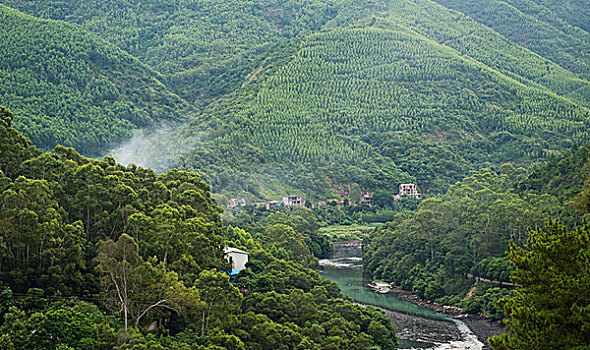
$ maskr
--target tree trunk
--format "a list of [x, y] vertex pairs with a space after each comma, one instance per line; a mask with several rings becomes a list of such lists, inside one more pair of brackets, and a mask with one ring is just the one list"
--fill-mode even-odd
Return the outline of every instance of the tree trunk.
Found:
[[127, 306], [127, 302], [126, 300], [123, 304], [124, 314], [124, 327], [126, 331], [128, 328], [128, 313]]
[[201, 328], [201, 336], [204, 336], [205, 332], [205, 318], [206, 310], [204, 306], [203, 309], [202, 313]]

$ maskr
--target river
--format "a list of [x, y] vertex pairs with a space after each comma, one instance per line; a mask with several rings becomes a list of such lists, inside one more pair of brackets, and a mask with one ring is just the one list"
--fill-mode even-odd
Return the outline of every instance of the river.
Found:
[[320, 260], [320, 275], [337, 283], [345, 294], [360, 304], [368, 304], [382, 308], [395, 326], [399, 349], [466, 350], [481, 350], [484, 346], [464, 323], [428, 309], [399, 299], [392, 294], [379, 294], [364, 286], [369, 281], [363, 273], [360, 248], [352, 248], [343, 250], [335, 251], [333, 258]]

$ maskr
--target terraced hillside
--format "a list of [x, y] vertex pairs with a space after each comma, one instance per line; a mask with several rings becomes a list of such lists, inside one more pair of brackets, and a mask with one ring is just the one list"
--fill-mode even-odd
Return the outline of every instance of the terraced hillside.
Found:
[[133, 129], [149, 125], [162, 120], [182, 120], [193, 108], [164, 86], [159, 75], [125, 52], [74, 26], [61, 22], [41, 20], [0, 5], [0, 81], [0, 103], [12, 109], [15, 114], [14, 125], [41, 148], [51, 148], [58, 144], [77, 147], [83, 153], [93, 155], [103, 152], [116, 143], [130, 136]]
[[[587, 139], [590, 122], [588, 110], [545, 89], [525, 85], [493, 69], [408, 30], [360, 29], [339, 29], [307, 37], [291, 61], [271, 72], [230, 100], [206, 110], [202, 118], [220, 120], [226, 131], [215, 137], [186, 159], [186, 166], [200, 168], [212, 184], [235, 191], [242, 187], [256, 188], [256, 183], [236, 182], [234, 169], [244, 175], [256, 168], [257, 183], [272, 187], [277, 178], [300, 188], [320, 188], [328, 185], [326, 178], [342, 183], [355, 182], [366, 188], [384, 187], [394, 189], [400, 181], [415, 179], [426, 189], [438, 190], [476, 165], [495, 164], [510, 160], [524, 162], [544, 157], [550, 152]], [[238, 162], [241, 154], [248, 154], [248, 161]], [[221, 149], [221, 157], [209, 149]]]
[[50, 0], [46, 1], [16, 0], [2, 0], [1, 2], [35, 16], [51, 19], [68, 21], [98, 35], [138, 58], [165, 76], [167, 85], [184, 98], [197, 104], [209, 102], [211, 98], [230, 92], [241, 83], [244, 76], [282, 41], [298, 38], [318, 30], [334, 14], [335, 6], [331, 1], [321, 0], [308, 1], [298, 0], [216, 1], [187, 0], [168, 2], [145, 0], [90, 2], [73, 0]]
[[[459, 11], [496, 31], [514, 43], [523, 46], [587, 80], [590, 76], [590, 37], [588, 23], [590, 7], [587, 2], [580, 1], [554, 2], [516, 0], [504, 1], [486, 1], [470, 0], [460, 1], [436, 0], [440, 4]], [[572, 13], [563, 18], [558, 10], [562, 10], [569, 7]], [[585, 21], [573, 17], [572, 15], [582, 15], [586, 13]]]
[[[188, 0], [164, 4], [153, 1], [119, 1], [97, 2], [5, 0], [1, 2], [39, 17], [64, 20], [97, 35], [133, 55], [161, 75], [163, 83], [199, 109], [199, 114], [179, 132], [182, 141], [194, 146], [190, 153], [149, 155], [148, 159], [176, 157], [179, 167], [200, 171], [216, 192], [269, 199], [293, 190], [320, 197], [338, 194], [339, 188], [357, 183], [363, 190], [394, 190], [400, 182], [416, 181], [423, 191], [440, 192], [473, 169], [510, 162], [527, 165], [588, 140], [590, 96], [588, 49], [590, 41], [583, 19], [588, 5], [579, 1], [518, 0], [481, 2], [477, 0], [382, 0], [363, 2], [349, 0], [323, 1], [269, 0], [253, 2], [233, 1], [220, 2]], [[151, 149], [176, 149], [167, 145], [176, 141], [162, 138], [148, 141]]]

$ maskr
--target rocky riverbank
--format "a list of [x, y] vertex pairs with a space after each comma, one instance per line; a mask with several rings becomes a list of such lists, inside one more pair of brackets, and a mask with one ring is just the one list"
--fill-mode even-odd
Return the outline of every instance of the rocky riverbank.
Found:
[[478, 338], [482, 342], [487, 346], [483, 349], [492, 349], [489, 345], [487, 339], [495, 335], [505, 334], [506, 332], [502, 326], [502, 325], [497, 322], [494, 322], [484, 317], [476, 315], [468, 315], [462, 319], [465, 323]]
[[398, 287], [390, 287], [390, 292], [396, 295], [400, 299], [422, 306], [426, 307], [437, 312], [455, 316], [458, 315], [465, 315], [464, 310], [458, 307], [454, 306], [444, 305], [434, 302], [422, 299], [416, 295], [409, 291], [402, 289]]
[[501, 324], [490, 320], [482, 315], [465, 313], [463, 309], [455, 306], [444, 305], [434, 302], [422, 299], [411, 292], [398, 287], [391, 286], [384, 282], [375, 282], [366, 285], [379, 293], [383, 293], [386, 291], [395, 295], [399, 299], [419, 305], [440, 313], [448, 315], [454, 318], [461, 319], [471, 330], [481, 342], [485, 344], [484, 349], [490, 349], [487, 339], [492, 336], [506, 333]]
[[438, 344], [444, 342], [461, 341], [461, 335], [455, 324], [448, 321], [423, 318], [399, 312], [391, 311], [392, 310], [382, 309], [386, 315], [392, 322], [396, 331], [396, 336], [402, 345], [406, 345], [411, 348], [433, 348]]

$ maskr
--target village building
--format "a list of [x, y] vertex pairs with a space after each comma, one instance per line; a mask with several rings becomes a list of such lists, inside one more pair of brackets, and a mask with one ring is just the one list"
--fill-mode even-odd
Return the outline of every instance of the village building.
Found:
[[399, 193], [394, 197], [394, 201], [400, 200], [402, 196], [410, 196], [419, 199], [421, 195], [422, 194], [417, 191], [417, 187], [416, 184], [400, 184], [399, 189]]
[[271, 201], [267, 203], [269, 204], [268, 205], [267, 209], [275, 209], [280, 207], [281, 202], [279, 201]]
[[256, 202], [251, 204], [255, 206], [256, 207], [266, 207], [264, 208], [268, 209], [268, 203], [264, 202]]
[[231, 198], [229, 201], [229, 207], [232, 208], [236, 207], [237, 206], [242, 206], [242, 207], [246, 205], [246, 202], [244, 198], [239, 199], [237, 198]]
[[373, 203], [373, 194], [371, 193], [366, 192], [361, 199], [361, 203], [367, 203], [368, 205], [372, 205]]
[[299, 195], [291, 195], [287, 196], [283, 196], [283, 202], [286, 207], [297, 206], [304, 206], [305, 204], [305, 200], [303, 200], [303, 196]]
[[335, 204], [339, 209], [343, 207], [344, 205], [344, 201], [336, 199], [329, 199], [326, 201], [329, 205], [329, 203], [335, 203]]
[[226, 260], [230, 263], [232, 271], [230, 275], [236, 274], [245, 269], [248, 261], [248, 253], [239, 249], [231, 247], [224, 247], [224, 253]]

